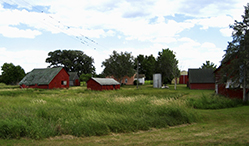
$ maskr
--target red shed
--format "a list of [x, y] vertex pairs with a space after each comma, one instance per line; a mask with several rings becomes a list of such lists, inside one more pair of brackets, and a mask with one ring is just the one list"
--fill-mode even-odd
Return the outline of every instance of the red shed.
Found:
[[90, 78], [87, 82], [87, 88], [91, 89], [92, 90], [101, 90], [99, 91], [105, 90], [109, 90], [120, 89], [120, 83], [115, 80], [112, 78]]
[[179, 79], [179, 84], [187, 84], [188, 80], [188, 75], [181, 75]]
[[78, 72], [68, 72], [69, 76], [70, 74], [69, 81], [69, 86], [80, 86], [80, 82], [79, 77], [77, 73]]
[[69, 75], [63, 67], [60, 67], [56, 68], [52, 68], [38, 69], [34, 69], [23, 78], [19, 83], [20, 87], [23, 88], [40, 88], [44, 89], [63, 88], [69, 88]]
[[188, 81], [189, 81], [188, 85], [190, 89], [213, 89], [214, 91], [215, 87], [215, 79], [213, 71], [213, 69], [189, 69], [188, 72], [188, 79], [189, 77]]

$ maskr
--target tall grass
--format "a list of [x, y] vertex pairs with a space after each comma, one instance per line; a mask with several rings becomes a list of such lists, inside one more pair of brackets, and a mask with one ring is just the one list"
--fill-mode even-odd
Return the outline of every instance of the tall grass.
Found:
[[0, 89], [12, 89], [19, 88], [19, 86], [17, 85], [6, 85], [5, 83], [1, 83], [0, 81]]
[[182, 124], [195, 122], [197, 117], [194, 111], [186, 106], [186, 102], [179, 99], [188, 93], [171, 90], [159, 89], [154, 89], [150, 87], [142, 87], [137, 89], [132, 86], [119, 90], [109, 91], [88, 91], [85, 87], [81, 87], [66, 89], [49, 90], [35, 89], [26, 89], [0, 90], [0, 138], [6, 138], [4, 139], [26, 137], [37, 139], [66, 134], [78, 136], [93, 136], [104, 135], [112, 133], [131, 132], [141, 130], [148, 130], [151, 128], [159, 128]]
[[242, 105], [243, 105], [243, 101], [239, 99], [233, 99], [222, 96], [212, 94], [208, 95], [201, 94], [203, 95], [199, 98], [189, 98], [188, 101], [188, 105], [192, 106], [193, 108], [202, 109], [220, 109], [225, 108], [236, 107]]

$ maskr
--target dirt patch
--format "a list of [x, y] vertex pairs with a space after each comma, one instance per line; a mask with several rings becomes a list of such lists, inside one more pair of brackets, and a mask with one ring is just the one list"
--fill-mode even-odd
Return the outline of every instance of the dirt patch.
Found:
[[69, 140], [74, 139], [80, 139], [78, 137], [71, 135], [60, 135], [62, 136], [58, 136], [47, 138], [50, 140], [54, 140], [65, 139]]

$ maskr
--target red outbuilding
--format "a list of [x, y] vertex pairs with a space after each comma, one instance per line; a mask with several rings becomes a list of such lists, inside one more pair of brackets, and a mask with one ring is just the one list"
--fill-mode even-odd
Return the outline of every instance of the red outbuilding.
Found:
[[215, 77], [213, 71], [213, 69], [189, 69], [188, 72], [188, 82], [189, 80], [188, 87], [191, 89], [210, 89], [214, 90], [215, 88]]
[[44, 89], [63, 88], [69, 88], [69, 75], [66, 70], [62, 67], [59, 67], [55, 68], [50, 68], [38, 69], [34, 69], [29, 73], [19, 82], [20, 88], [39, 88]]
[[[222, 64], [219, 68], [214, 71], [215, 75], [216, 84], [215, 85], [215, 90], [216, 94], [219, 94], [230, 98], [234, 98], [243, 99], [243, 90], [242, 86], [235, 86], [232, 84], [232, 80], [230, 79], [229, 78], [226, 82], [222, 83], [218, 80], [220, 80], [221, 73], [220, 75], [221, 68], [224, 66]], [[248, 93], [249, 92], [249, 88], [247, 87], [246, 89], [246, 93]], [[230, 63], [229, 61], [228, 63], [224, 64], [226, 65]]]
[[87, 82], [87, 88], [93, 90], [101, 90], [99, 91], [105, 90], [109, 90], [120, 89], [120, 83], [115, 80], [112, 78], [90, 78]]
[[179, 79], [179, 84], [187, 84], [188, 82], [188, 75], [181, 75]]
[[77, 73], [78, 72], [68, 72], [69, 76], [70, 74], [69, 81], [69, 86], [80, 86], [80, 82], [79, 77]]

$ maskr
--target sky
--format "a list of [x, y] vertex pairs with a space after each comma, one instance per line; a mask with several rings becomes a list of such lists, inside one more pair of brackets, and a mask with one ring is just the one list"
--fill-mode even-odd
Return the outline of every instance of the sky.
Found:
[[178, 66], [180, 70], [188, 70], [188, 68], [198, 68], [208, 60], [219, 66], [226, 49], [228, 42], [232, 40], [232, 30], [228, 26], [234, 24], [235, 20], [242, 21], [241, 17], [244, 13], [244, 7], [247, 3], [246, 0], [117, 0], [24, 0], [0, 0], [0, 67], [5, 63], [12, 63], [16, 66], [19, 65], [24, 69], [26, 74], [35, 68], [45, 68], [50, 65], [45, 62], [49, 52], [57, 50], [79, 50], [83, 52], [94, 59], [94, 65], [96, 69], [96, 73], [100, 74], [104, 68], [100, 66], [104, 60], [109, 58], [115, 49], [118, 53], [125, 52], [131, 53], [135, 57], [139, 55], [153, 55], [156, 59], [160, 51], [168, 48], [174, 52], [179, 63]]

